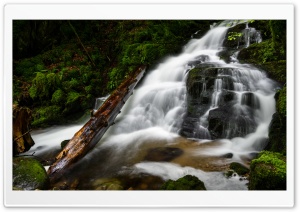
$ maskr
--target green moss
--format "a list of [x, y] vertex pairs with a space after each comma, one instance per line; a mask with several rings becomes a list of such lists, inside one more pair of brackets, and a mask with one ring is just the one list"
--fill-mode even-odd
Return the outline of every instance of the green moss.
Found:
[[236, 162], [232, 162], [234, 163], [231, 163], [229, 168], [233, 170], [239, 175], [247, 175], [245, 174], [249, 173], [249, 169], [241, 164]]
[[67, 100], [66, 104], [69, 105], [69, 104], [73, 104], [79, 101], [81, 96], [83, 96], [79, 93], [75, 92], [71, 92], [67, 94]]
[[166, 181], [163, 185], [162, 184], [161, 190], [206, 190], [204, 183], [197, 178], [197, 177], [191, 175], [187, 175], [175, 181], [171, 180]]
[[52, 96], [51, 102], [56, 105], [64, 105], [65, 101], [65, 96], [66, 96], [64, 92], [60, 89], [59, 89], [55, 91]]
[[53, 106], [47, 106], [36, 108], [33, 113], [33, 120], [32, 124], [34, 128], [35, 127], [47, 126], [50, 124], [55, 124], [60, 122], [61, 120], [61, 107], [60, 107], [56, 105], [51, 105]]
[[249, 184], [249, 190], [286, 190], [286, 163], [285, 158], [282, 154], [266, 151], [260, 153], [258, 158], [251, 161], [250, 169]]
[[52, 97], [52, 94], [55, 90], [57, 88], [60, 86], [60, 81], [58, 76], [54, 73], [47, 73], [37, 72], [36, 77], [32, 80], [32, 84], [29, 90], [30, 97], [34, 99], [39, 98], [39, 100], [42, 100], [47, 99], [50, 97]]
[[47, 189], [49, 185], [49, 179], [47, 174], [44, 168], [41, 163], [40, 163], [36, 160], [32, 158], [22, 157], [18, 157], [13, 159], [13, 184], [14, 190], [37, 190], [35, 189], [42, 190]]
[[282, 89], [278, 91], [278, 97], [276, 103], [276, 107], [277, 111], [282, 117], [286, 117], [286, 84]]

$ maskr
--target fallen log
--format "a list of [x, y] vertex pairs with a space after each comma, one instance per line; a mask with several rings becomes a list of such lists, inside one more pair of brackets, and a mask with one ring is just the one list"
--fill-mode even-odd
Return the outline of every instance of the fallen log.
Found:
[[131, 95], [134, 88], [137, 84], [144, 74], [146, 68], [145, 66], [141, 66], [134, 72], [132, 76], [127, 78], [110, 96], [103, 104], [93, 115], [90, 119], [79, 131], [75, 133], [73, 137], [56, 157], [56, 161], [49, 167], [48, 171], [48, 175], [52, 183], [56, 181], [77, 161], [86, 155], [86, 153], [92, 149], [96, 145], [107, 130], [114, 122], [114, 120], [119, 113], [126, 101]]

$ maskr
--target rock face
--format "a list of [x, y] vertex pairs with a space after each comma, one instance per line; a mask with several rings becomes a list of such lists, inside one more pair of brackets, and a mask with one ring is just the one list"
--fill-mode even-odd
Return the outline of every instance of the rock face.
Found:
[[206, 190], [206, 188], [203, 182], [196, 177], [191, 175], [187, 175], [175, 181], [171, 180], [166, 181], [163, 185], [162, 184], [161, 190]]
[[248, 90], [248, 85], [247, 78], [243, 76], [236, 76], [240, 74], [237, 68], [221, 67], [213, 67], [210, 65], [199, 63], [197, 67], [190, 70], [187, 80], [187, 113], [182, 125], [181, 135], [187, 137], [207, 139], [230, 138], [244, 136], [254, 131], [256, 127], [256, 124], [253, 118], [254, 111], [260, 107], [258, 99], [252, 92], [248, 91], [238, 93], [235, 91]]
[[284, 156], [279, 153], [264, 151], [260, 153], [258, 158], [251, 161], [250, 169], [249, 184], [249, 190], [286, 190], [286, 160]]
[[47, 175], [46, 171], [39, 161], [36, 160], [32, 158], [22, 157], [18, 157], [13, 159], [13, 189], [16, 190], [44, 190], [48, 188], [49, 184], [49, 179]]

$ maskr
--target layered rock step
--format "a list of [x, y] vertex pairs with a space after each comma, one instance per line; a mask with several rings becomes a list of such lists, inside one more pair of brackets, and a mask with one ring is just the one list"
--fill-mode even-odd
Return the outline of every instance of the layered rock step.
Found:
[[[259, 102], [254, 93], [250, 91], [251, 85], [246, 75], [237, 68], [225, 67], [218, 66], [212, 67], [211, 64], [203, 63], [202, 62], [198, 63], [193, 62], [196, 66], [191, 70], [189, 70], [187, 81], [187, 112], [182, 124], [181, 135], [186, 137], [204, 139], [230, 138], [244, 136], [252, 132], [256, 129], [256, 124], [253, 116], [256, 109], [259, 109]], [[205, 58], [203, 55], [199, 58]]]

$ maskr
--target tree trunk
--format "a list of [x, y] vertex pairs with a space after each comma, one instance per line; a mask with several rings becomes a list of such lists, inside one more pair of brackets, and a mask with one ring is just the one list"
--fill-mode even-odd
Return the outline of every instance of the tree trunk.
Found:
[[17, 105], [13, 105], [13, 154], [16, 155], [20, 153], [22, 153], [29, 150], [32, 145], [33, 147], [34, 143], [34, 142], [30, 134], [30, 130], [29, 127], [31, 116], [31, 112], [29, 108], [25, 107], [20, 107]]
[[79, 131], [75, 133], [73, 137], [59, 154], [57, 155], [56, 160], [53, 165], [51, 165], [48, 171], [48, 174], [52, 183], [58, 180], [62, 175], [67, 170], [77, 161], [86, 155], [86, 153], [92, 149], [98, 142], [107, 130], [114, 122], [114, 120], [119, 113], [125, 102], [129, 98], [132, 93], [132, 91], [138, 82], [142, 77], [145, 71], [146, 67], [142, 66], [137, 69], [133, 74], [132, 77], [128, 77], [110, 96], [83, 127]]

